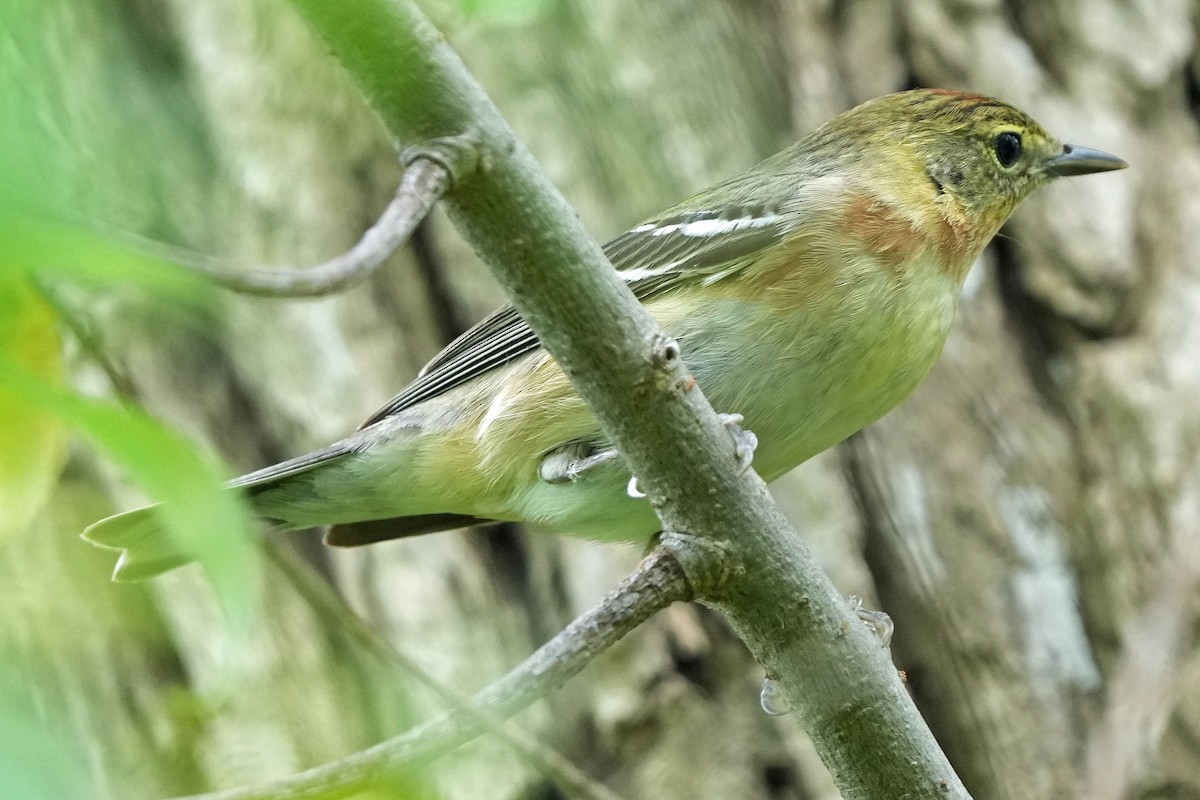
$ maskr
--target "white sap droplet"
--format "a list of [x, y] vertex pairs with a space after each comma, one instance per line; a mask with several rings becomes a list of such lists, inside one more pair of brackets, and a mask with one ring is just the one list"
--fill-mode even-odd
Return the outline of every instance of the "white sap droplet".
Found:
[[760, 696], [760, 705], [765, 713], [772, 716], [781, 716], [791, 712], [792, 708], [776, 681], [768, 677], [764, 680]]
[[865, 609], [862, 598], [856, 595], [847, 595], [845, 599], [847, 603], [855, 613], [857, 617], [870, 627], [884, 649], [889, 647], [895, 628], [894, 622], [886, 612]]

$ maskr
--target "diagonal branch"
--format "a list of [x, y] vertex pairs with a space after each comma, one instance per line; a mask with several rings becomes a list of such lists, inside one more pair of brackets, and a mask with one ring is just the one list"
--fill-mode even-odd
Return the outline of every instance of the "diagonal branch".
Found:
[[481, 166], [445, 197], [452, 219], [480, 254], [625, 458], [666, 530], [687, 533], [668, 544], [693, 579], [693, 562], [704, 562], [706, 553], [731, 567], [717, 592], [703, 593], [704, 580], [691, 581], [705, 599], [723, 612], [794, 708], [847, 800], [949, 800], [969, 797], [900, 681], [893, 664], [829, 580], [771, 499], [760, 477], [740, 464], [726, 428], [684, 366], [678, 345], [665, 336], [617, 274], [566, 201], [550, 183], [450, 45], [410, 0], [291, 0], [309, 24], [356, 81], [389, 131], [400, 141], [422, 141], [469, 132], [479, 135]]
[[558, 751], [520, 728], [481, 708], [472, 705], [455, 690], [432, 676], [418, 663], [388, 642], [351, 609], [339, 594], [289, 547], [270, 545], [266, 550], [270, 558], [286, 575], [289, 583], [304, 599], [308, 606], [324, 620], [326, 625], [348, 637], [355, 646], [389, 663], [440, 698], [456, 715], [479, 722], [485, 734], [500, 740], [569, 797], [579, 800], [622, 800], [619, 796], [600, 783], [592, 779]]
[[512, 715], [559, 686], [652, 615], [675, 602], [693, 599], [693, 591], [678, 560], [662, 546], [652, 551], [641, 564], [594, 608], [582, 615], [512, 671], [475, 695], [469, 711], [452, 711], [368, 749], [266, 785], [192, 796], [180, 800], [269, 800], [309, 798], [332, 800], [364, 790], [380, 777], [427, 762], [479, 736], [496, 722]]
[[232, 265], [223, 260], [131, 234], [121, 234], [120, 238], [136, 249], [197, 273], [214, 282], [237, 293], [275, 298], [316, 298], [339, 292], [363, 281], [408, 239], [436, 202], [448, 192], [457, 178], [474, 167], [474, 148], [467, 142], [446, 139], [409, 152], [404, 173], [397, 191], [380, 217], [349, 250], [324, 263], [308, 268], [285, 267], [246, 269]]

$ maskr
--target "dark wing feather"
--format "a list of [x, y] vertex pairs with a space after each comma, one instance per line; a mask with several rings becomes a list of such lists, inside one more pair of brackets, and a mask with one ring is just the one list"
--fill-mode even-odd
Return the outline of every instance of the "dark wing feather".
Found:
[[644, 273], [689, 275], [721, 272], [777, 241], [785, 233], [785, 219], [771, 207], [746, 205], [729, 207], [716, 211], [684, 211], [670, 214], [638, 226], [610, 241], [604, 248], [606, 254], [618, 270], [636, 275]]
[[247, 474], [228, 482], [226, 487], [250, 490], [250, 494], [270, 488], [280, 480], [301, 474], [364, 449], [369, 444], [369, 440], [350, 437], [324, 448]]
[[520, 316], [512, 306], [505, 306], [494, 311], [478, 323], [457, 337], [422, 368], [418, 375], [419, 378], [455, 360], [495, 335], [499, 335], [520, 321]]
[[460, 336], [423, 368], [417, 379], [362, 424], [364, 428], [427, 399], [432, 398], [538, 348], [540, 341], [512, 307], [505, 307], [497, 311]]
[[[703, 284], [711, 283], [738, 272], [765, 248], [779, 241], [786, 233], [785, 219], [768, 207], [748, 206], [712, 211], [678, 211], [640, 225], [610, 241], [603, 250], [641, 301], [698, 277]], [[416, 380], [362, 424], [364, 428], [405, 409], [443, 393], [537, 349], [540, 341], [513, 307], [500, 308], [453, 341], [424, 367]]]

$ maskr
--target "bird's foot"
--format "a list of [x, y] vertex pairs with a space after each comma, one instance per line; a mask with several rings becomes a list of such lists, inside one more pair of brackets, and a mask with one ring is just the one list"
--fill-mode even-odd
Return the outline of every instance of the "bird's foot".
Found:
[[[539, 478], [551, 484], [573, 483], [597, 468], [617, 460], [620, 456], [615, 448], [596, 450], [594, 446], [582, 441], [575, 441], [562, 446], [547, 454], [540, 463], [538, 470]], [[757, 437], [752, 431], [741, 429], [740, 424], [745, 420], [741, 414], [719, 414], [720, 421], [726, 426], [734, 443], [734, 452], [740, 473], [751, 466], [758, 443]], [[632, 476], [626, 490], [629, 497], [640, 498], [647, 496], [640, 489], [636, 476]]]
[[616, 460], [619, 456], [618, 451], [614, 448], [597, 451], [571, 446], [566, 446], [553, 451], [544, 458], [539, 466], [538, 472], [541, 479], [551, 484], [574, 483], [590, 471]]
[[595, 469], [618, 459], [619, 454], [615, 447], [592, 454], [573, 462], [567, 468], [567, 480], [571, 482], [577, 481], [580, 477]]

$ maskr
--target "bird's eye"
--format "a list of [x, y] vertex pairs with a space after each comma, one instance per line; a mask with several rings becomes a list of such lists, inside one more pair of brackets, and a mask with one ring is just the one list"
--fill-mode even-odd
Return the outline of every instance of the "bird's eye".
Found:
[[1003, 132], [996, 137], [994, 145], [996, 157], [1001, 165], [1006, 168], [1013, 166], [1019, 158], [1021, 153], [1021, 137], [1015, 132]]

